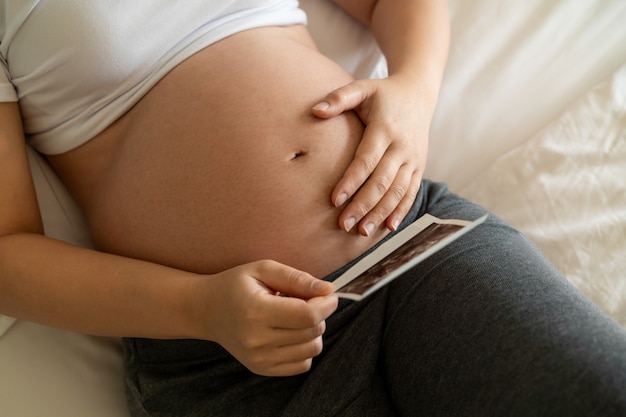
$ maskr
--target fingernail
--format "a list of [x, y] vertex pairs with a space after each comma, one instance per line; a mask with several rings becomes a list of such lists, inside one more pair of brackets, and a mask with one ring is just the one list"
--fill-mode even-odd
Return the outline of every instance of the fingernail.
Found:
[[356, 219], [352, 217], [351, 217], [344, 222], [344, 226], [346, 230], [347, 231], [349, 232], [354, 226], [356, 223]]
[[400, 220], [397, 219], [393, 221], [391, 227], [391, 231], [396, 231], [398, 228], [400, 224]]
[[312, 289], [317, 292], [320, 291], [322, 291], [328, 289], [328, 282], [321, 280], [314, 280], [312, 283]]
[[336, 207], [338, 207], [342, 205], [347, 201], [348, 197], [349, 196], [345, 193], [341, 193], [343, 194], [340, 194], [335, 203]]
[[330, 105], [329, 103], [324, 101], [317, 104], [312, 108], [315, 110], [320, 110], [322, 111], [327, 109], [331, 106]]
[[373, 223], [369, 223], [364, 226], [365, 231], [365, 236], [369, 236], [374, 230], [375, 229], [375, 225]]

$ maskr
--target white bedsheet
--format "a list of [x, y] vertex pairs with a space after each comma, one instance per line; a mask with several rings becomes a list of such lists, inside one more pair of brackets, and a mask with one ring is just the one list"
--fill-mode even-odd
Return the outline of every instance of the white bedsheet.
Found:
[[461, 190], [462, 194], [487, 207], [527, 234], [574, 284], [626, 328], [626, 69], [625, 65], [569, 107], [564, 113], [527, 141], [499, 158]]
[[533, 135], [560, 115], [567, 107], [626, 62], [626, 1], [620, 0], [581, 1], [577, 0], [475, 0], [469, 1], [451, 0], [452, 28], [451, 47], [447, 69], [437, 112], [433, 124], [427, 176], [447, 181], [454, 190], [460, 190], [503, 154], [529, 140]]
[[453, 190], [484, 205], [527, 234], [572, 282], [621, 324], [626, 326], [626, 127], [624, 119], [626, 44], [626, 2], [619, 0], [584, 2], [573, 0], [548, 1], [476, 0], [469, 2], [451, 0], [452, 38], [449, 64], [433, 126], [427, 176], [448, 182]]

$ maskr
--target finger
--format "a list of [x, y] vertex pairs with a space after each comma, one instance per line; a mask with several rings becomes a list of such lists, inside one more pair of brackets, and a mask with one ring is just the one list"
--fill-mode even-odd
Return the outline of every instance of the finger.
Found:
[[268, 303], [268, 310], [264, 319], [268, 326], [279, 329], [306, 329], [316, 326], [331, 315], [336, 309], [338, 304], [337, 297], [333, 296], [317, 297], [305, 302], [301, 299], [284, 297], [278, 297], [272, 296]]
[[408, 214], [414, 203], [421, 186], [421, 181], [422, 177], [420, 172], [415, 172], [410, 186], [407, 192], [396, 208], [387, 218], [385, 222], [387, 228], [392, 231], [395, 231], [406, 216]]
[[318, 356], [322, 352], [323, 346], [323, 338], [320, 336], [303, 343], [282, 346], [277, 349], [278, 358], [280, 358], [280, 363], [286, 363], [305, 360]]
[[323, 349], [323, 340], [321, 336], [309, 342], [295, 345], [284, 346], [275, 350], [273, 358], [277, 361], [272, 365], [266, 368], [261, 374], [268, 376], [287, 376], [294, 375], [306, 372], [311, 368], [313, 358], [319, 355]]
[[318, 279], [307, 273], [277, 262], [269, 261], [263, 261], [258, 264], [258, 269], [255, 275], [256, 279], [261, 282], [273, 291], [292, 297], [303, 299], [307, 299], [330, 294], [335, 288], [328, 282]]
[[[346, 207], [339, 217], [340, 225], [344, 230], [349, 231], [365, 217], [384, 197], [394, 182], [402, 165], [395, 158], [387, 157], [383, 157], [374, 171], [360, 188]], [[378, 221], [382, 222], [384, 218]]]
[[328, 118], [336, 116], [346, 111], [354, 109], [366, 100], [371, 93], [367, 83], [359, 81], [355, 81], [331, 92], [321, 101], [312, 107], [312, 113], [316, 116], [322, 118]]
[[404, 200], [405, 197], [411, 188], [411, 183], [413, 175], [413, 170], [410, 166], [405, 164], [400, 167], [391, 185], [372, 209], [363, 217], [358, 226], [359, 233], [365, 236], [371, 235], [377, 227], [385, 223], [388, 218]]
[[321, 297], [316, 297], [311, 299], [307, 301], [307, 305], [313, 310], [316, 311], [318, 316], [323, 320], [325, 320], [333, 314], [336, 310], [338, 306], [338, 298], [334, 295], [327, 296]]
[[375, 131], [367, 128], [364, 134], [363, 138], [356, 151], [353, 159], [346, 169], [344, 174], [335, 187], [331, 195], [332, 202], [337, 207], [341, 206], [359, 190], [377, 168], [386, 152], [388, 145], [385, 141], [373, 139], [378, 136]]
[[326, 321], [323, 320], [311, 327], [300, 329], [273, 328], [269, 330], [268, 337], [271, 339], [274, 346], [285, 346], [306, 343], [323, 335], [326, 329]]

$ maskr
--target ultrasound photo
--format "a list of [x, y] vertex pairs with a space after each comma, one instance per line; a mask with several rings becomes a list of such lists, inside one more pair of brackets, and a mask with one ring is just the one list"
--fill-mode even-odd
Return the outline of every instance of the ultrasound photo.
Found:
[[402, 273], [484, 221], [485, 216], [473, 222], [458, 220], [443, 220], [429, 215], [425, 215], [410, 226], [371, 253], [360, 261], [335, 282], [336, 292], [338, 296], [355, 300], [360, 300], [383, 286]]

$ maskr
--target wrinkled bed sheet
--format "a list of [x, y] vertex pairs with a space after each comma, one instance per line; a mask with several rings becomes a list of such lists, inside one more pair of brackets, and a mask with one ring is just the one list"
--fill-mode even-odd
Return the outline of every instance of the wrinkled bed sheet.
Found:
[[527, 234], [574, 284], [626, 328], [626, 65], [573, 104], [559, 117], [527, 141], [499, 158], [466, 186], [459, 190], [461, 194], [487, 207]]

